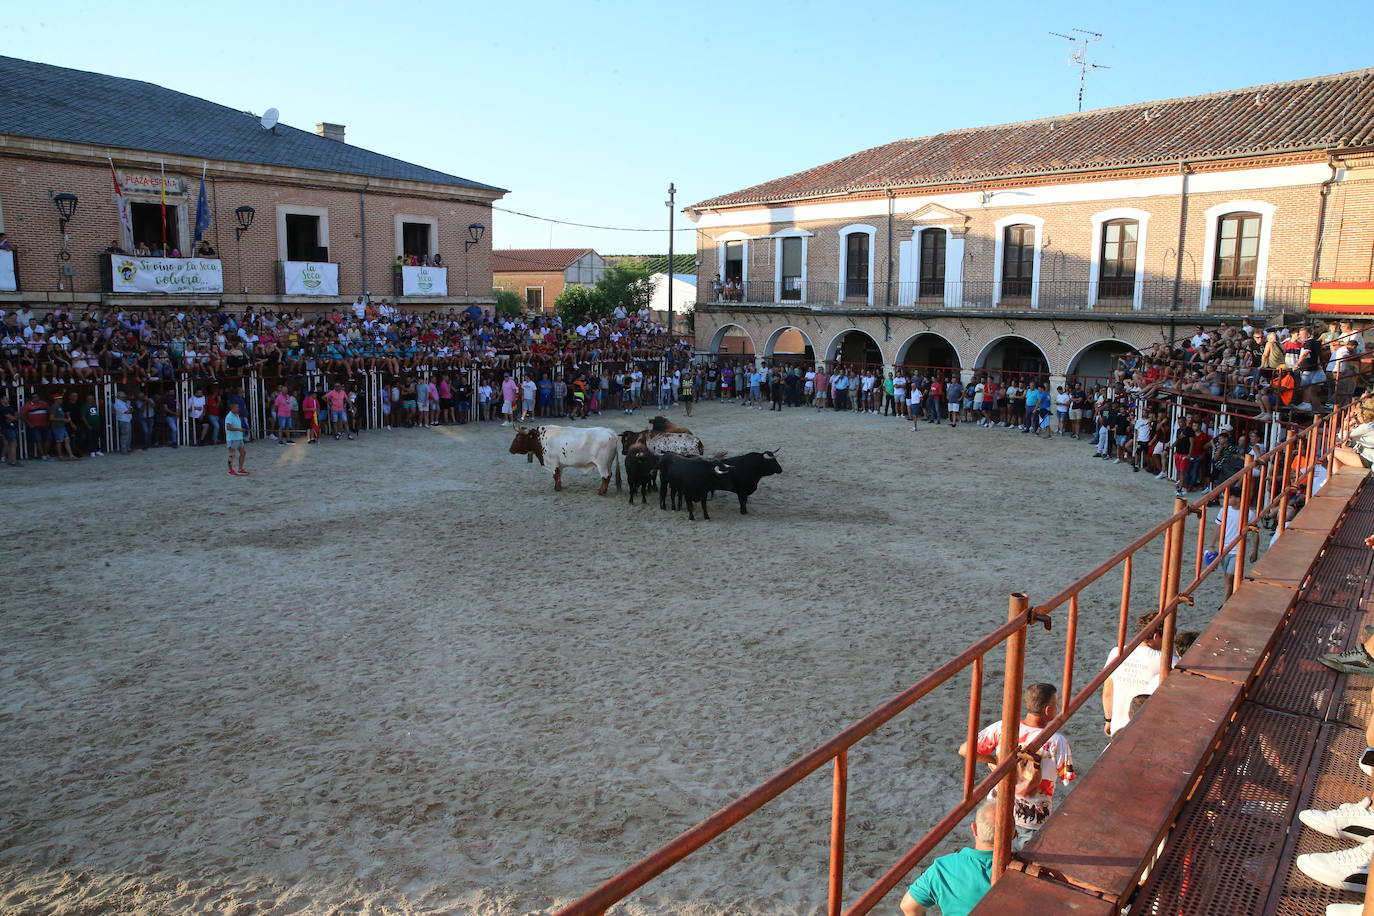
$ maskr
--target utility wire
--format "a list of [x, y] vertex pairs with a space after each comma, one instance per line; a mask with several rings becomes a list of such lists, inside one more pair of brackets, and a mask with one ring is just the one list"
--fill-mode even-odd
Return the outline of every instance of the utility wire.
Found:
[[491, 205], [491, 209], [523, 217], [561, 225], [611, 231], [658, 233], [676, 232], [699, 231], [696, 227], [686, 227], [671, 230], [664, 228], [639, 228], [607, 226], [559, 220], [535, 215], [502, 207]]

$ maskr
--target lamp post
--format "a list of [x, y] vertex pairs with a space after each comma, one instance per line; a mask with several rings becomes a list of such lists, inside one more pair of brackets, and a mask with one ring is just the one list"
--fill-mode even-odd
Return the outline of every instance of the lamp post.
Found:
[[469, 239], [464, 241], [465, 265], [465, 296], [470, 295], [470, 274], [468, 253], [471, 247], [480, 243], [486, 228], [481, 222], [475, 222], [468, 225]]
[[242, 236], [252, 225], [255, 215], [255, 209], [247, 204], [235, 209], [235, 217], [238, 224], [235, 228], [238, 271], [242, 293], [247, 294], [248, 290], [244, 276], [242, 265], [242, 249], [241, 240]]
[[62, 238], [62, 246], [58, 257], [64, 261], [70, 259], [70, 253], [68, 249], [68, 238], [66, 230], [68, 222], [73, 218], [78, 202], [78, 197], [70, 193], [60, 193], [53, 196], [53, 202], [59, 214], [59, 232]]

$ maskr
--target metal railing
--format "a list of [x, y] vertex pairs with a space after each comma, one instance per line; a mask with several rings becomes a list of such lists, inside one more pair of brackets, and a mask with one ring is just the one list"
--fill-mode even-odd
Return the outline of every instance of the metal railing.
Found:
[[[1172, 646], [1179, 606], [1193, 603], [1200, 586], [1236, 552], [1234, 567], [1224, 583], [1227, 595], [1243, 581], [1252, 533], [1258, 542], [1259, 519], [1274, 516], [1282, 538], [1294, 498], [1311, 499], [1318, 462], [1332, 466], [1335, 446], [1348, 421], [1349, 409], [1341, 409], [1300, 432], [1291, 431], [1283, 442], [1260, 457], [1247, 456], [1244, 466], [1211, 492], [1191, 501], [1177, 497], [1173, 513], [1069, 586], [1037, 605], [1024, 592], [1010, 594], [1007, 621], [892, 699], [740, 797], [558, 912], [556, 916], [598, 916], [827, 765], [832, 777], [827, 909], [829, 916], [858, 916], [869, 912], [974, 809], [997, 789], [997, 816], [993, 860], [993, 880], [998, 880], [1008, 865], [1014, 833], [1012, 804], [1018, 751], [1036, 753], [1069, 722], [1134, 651], [1158, 633], [1164, 646]], [[885, 724], [964, 672], [969, 671], [968, 715], [965, 732], [969, 748], [962, 765], [963, 796], [909, 850], [847, 908], [843, 902], [850, 749]], [[1066, 698], [1058, 715], [1026, 746], [1017, 748], [1014, 724], [1020, 721], [1028, 629], [1039, 624], [1050, 630], [1054, 614], [1062, 610], [1065, 623], [1060, 696]], [[1116, 606], [1116, 657], [1075, 692], [1074, 683], [1082, 595], [1086, 590], [1116, 574], [1121, 580]], [[1002, 679], [1001, 738], [995, 766], [979, 781], [974, 746], [979, 727], [989, 652], [1006, 653]], [[1146, 582], [1155, 616], [1132, 636], [1129, 624], [1133, 597], [1141, 585], [1143, 553], [1159, 549], [1157, 582]], [[1208, 504], [1217, 493], [1223, 494], [1220, 523], [1213, 534], [1207, 522]], [[1186, 562], [1187, 523], [1198, 518], [1191, 562]], [[1235, 511], [1242, 520], [1232, 538], [1226, 538], [1228, 513]], [[1172, 654], [1161, 653], [1161, 680], [1171, 672]], [[1192, 569], [1185, 586], [1185, 569]]]
[[1222, 282], [1207, 284], [1186, 282], [1176, 285], [1169, 279], [1140, 279], [1125, 296], [1119, 281], [1042, 280], [1037, 283], [982, 280], [948, 281], [937, 287], [928, 280], [870, 284], [866, 295], [860, 295], [855, 284], [829, 280], [788, 280], [782, 283], [769, 280], [748, 280], [723, 290], [719, 297], [700, 304], [801, 305], [826, 308], [960, 309], [973, 310], [1143, 312], [1186, 315], [1199, 313], [1242, 314], [1259, 311], [1306, 312], [1309, 306], [1311, 285], [1308, 281], [1291, 280], [1246, 283]]

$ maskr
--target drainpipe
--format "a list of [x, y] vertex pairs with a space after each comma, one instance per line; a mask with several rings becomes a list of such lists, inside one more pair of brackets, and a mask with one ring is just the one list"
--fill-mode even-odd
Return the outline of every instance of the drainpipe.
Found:
[[364, 188], [359, 193], [360, 232], [361, 246], [361, 289], [366, 301], [370, 301], [370, 292], [367, 280], [367, 272], [368, 254], [366, 228], [365, 191], [370, 185], [370, 178], [366, 178]]
[[889, 309], [892, 307], [892, 281], [893, 259], [893, 230], [895, 194], [889, 189], [887, 193], [888, 203], [887, 228], [887, 259], [885, 299], [885, 307]]
[[1314, 283], [1320, 279], [1320, 268], [1324, 237], [1325, 221], [1330, 188], [1337, 180], [1338, 171], [1336, 154], [1328, 152], [1328, 166], [1331, 170], [1331, 176], [1320, 184], [1319, 203], [1311, 279]]
[[1188, 176], [1188, 160], [1180, 160], [1179, 166], [1180, 182], [1180, 198], [1176, 252], [1176, 265], [1170, 311], [1168, 344], [1171, 349], [1175, 338], [1175, 328], [1176, 316], [1181, 300], [1181, 289], [1184, 248], [1186, 240], [1187, 206]]

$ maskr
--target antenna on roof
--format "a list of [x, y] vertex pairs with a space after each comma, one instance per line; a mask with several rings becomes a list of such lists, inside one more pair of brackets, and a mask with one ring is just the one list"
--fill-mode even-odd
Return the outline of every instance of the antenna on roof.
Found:
[[1075, 49], [1071, 54], [1069, 62], [1071, 66], [1077, 66], [1080, 70], [1080, 76], [1077, 101], [1077, 111], [1081, 113], [1082, 109], [1085, 82], [1087, 72], [1098, 69], [1111, 69], [1106, 65], [1089, 62], [1087, 57], [1088, 45], [1099, 41], [1103, 38], [1103, 34], [1075, 28], [1070, 30], [1078, 35], [1068, 35], [1051, 31], [1050, 35], [1068, 40]]
[[261, 117], [260, 122], [264, 130], [275, 132], [274, 128], [278, 124], [280, 114], [277, 108], [273, 107], [267, 109]]

